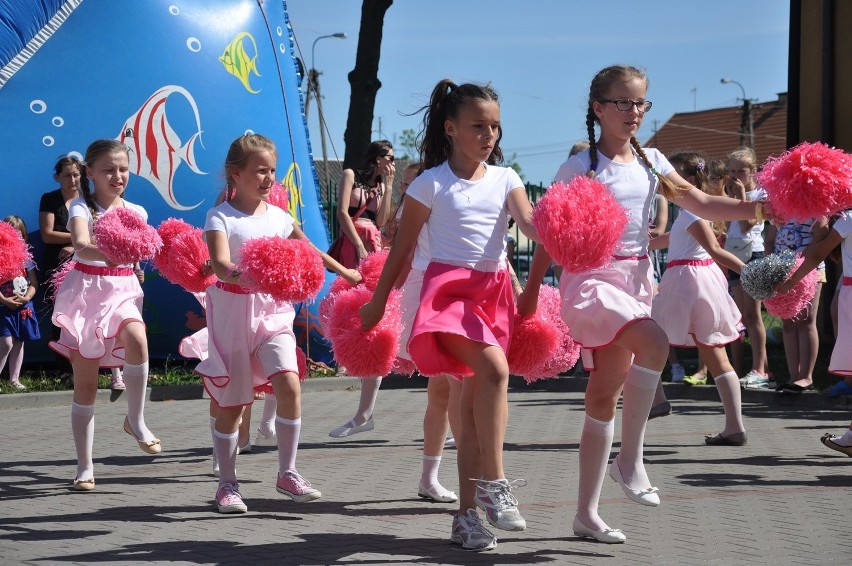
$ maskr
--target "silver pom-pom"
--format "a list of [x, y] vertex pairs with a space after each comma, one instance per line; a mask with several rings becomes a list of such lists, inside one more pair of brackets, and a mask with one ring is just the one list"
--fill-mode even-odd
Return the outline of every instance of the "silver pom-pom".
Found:
[[764, 300], [772, 297], [777, 294], [774, 287], [788, 278], [796, 262], [795, 253], [789, 250], [784, 251], [751, 261], [742, 268], [741, 275], [741, 283], [744, 290], [755, 300]]

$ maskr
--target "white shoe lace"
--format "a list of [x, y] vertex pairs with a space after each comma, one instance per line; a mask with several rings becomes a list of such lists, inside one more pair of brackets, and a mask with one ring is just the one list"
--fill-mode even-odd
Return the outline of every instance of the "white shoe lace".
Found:
[[484, 526], [484, 525], [477, 513], [469, 511], [458, 517], [459, 523], [465, 531], [482, 535], [492, 538], [494, 538], [494, 534]]
[[506, 508], [517, 507], [518, 501], [511, 493], [513, 488], [526, 486], [528, 482], [523, 479], [517, 479], [504, 483], [500, 481], [486, 480], [470, 478], [477, 482], [478, 488], [487, 493], [493, 494], [496, 504], [500, 508]]

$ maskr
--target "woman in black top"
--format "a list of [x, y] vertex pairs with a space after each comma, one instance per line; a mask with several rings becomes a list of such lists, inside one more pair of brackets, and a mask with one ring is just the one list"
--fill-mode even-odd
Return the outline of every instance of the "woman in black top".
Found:
[[39, 220], [41, 237], [45, 245], [45, 249], [42, 264], [43, 277], [48, 278], [57, 267], [74, 253], [70, 234], [66, 226], [68, 221], [68, 208], [71, 201], [79, 196], [79, 190], [81, 161], [72, 155], [60, 158], [54, 166], [54, 179], [59, 182], [60, 188], [42, 195], [39, 208]]

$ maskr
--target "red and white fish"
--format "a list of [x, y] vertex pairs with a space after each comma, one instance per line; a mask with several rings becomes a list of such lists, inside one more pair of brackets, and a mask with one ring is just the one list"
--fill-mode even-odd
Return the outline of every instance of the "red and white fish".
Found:
[[[189, 210], [198, 206], [201, 202], [188, 207], [179, 203], [174, 194], [173, 180], [178, 167], [184, 162], [194, 173], [205, 175], [198, 167], [194, 155], [194, 144], [200, 137], [202, 131], [198, 108], [191, 94], [181, 86], [167, 85], [154, 92], [131, 117], [125, 122], [117, 139], [126, 145], [130, 150], [129, 161], [130, 171], [150, 181], [168, 204], [173, 208], [179, 210]], [[193, 110], [197, 130], [182, 146], [180, 138], [170, 125], [166, 113], [166, 104], [168, 97], [176, 93], [185, 98]]]

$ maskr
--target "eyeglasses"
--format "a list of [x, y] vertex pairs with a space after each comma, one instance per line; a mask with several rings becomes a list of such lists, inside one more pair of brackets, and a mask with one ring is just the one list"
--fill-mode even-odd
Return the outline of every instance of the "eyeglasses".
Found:
[[627, 98], [621, 98], [619, 99], [603, 99], [599, 102], [606, 102], [615, 104], [618, 110], [624, 112], [630, 112], [634, 107], [640, 112], [644, 113], [650, 110], [652, 106], [652, 102], [647, 100], [634, 100]]
[[392, 162], [396, 161], [395, 160], [395, 156], [394, 155], [390, 155], [386, 154], [381, 157], [384, 157], [388, 159]]

